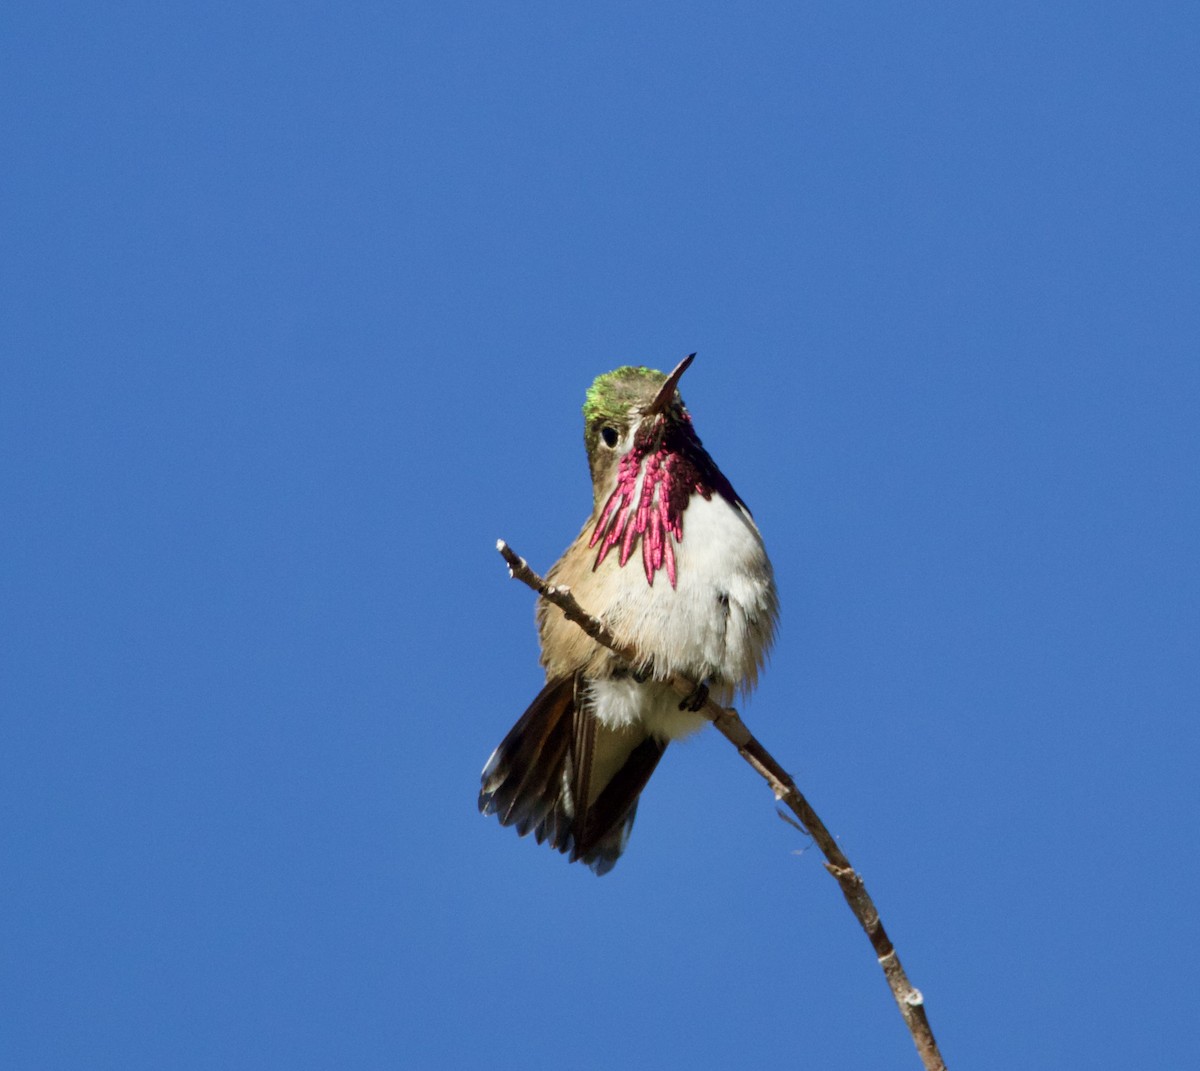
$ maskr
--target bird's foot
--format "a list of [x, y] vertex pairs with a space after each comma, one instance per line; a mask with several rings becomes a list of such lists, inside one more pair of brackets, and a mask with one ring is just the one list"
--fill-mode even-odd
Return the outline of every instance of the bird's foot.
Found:
[[702, 682], [689, 694], [680, 700], [678, 708], [681, 712], [685, 710], [694, 713], [699, 712], [707, 703], [709, 696], [709, 689], [707, 684]]

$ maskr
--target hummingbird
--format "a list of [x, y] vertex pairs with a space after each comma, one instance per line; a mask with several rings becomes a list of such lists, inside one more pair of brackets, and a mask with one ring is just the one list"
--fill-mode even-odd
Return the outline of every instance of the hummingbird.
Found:
[[[725, 705], [754, 686], [772, 640], [778, 613], [778, 598], [770, 560], [750, 511], [700, 442], [677, 386], [696, 354], [690, 354], [669, 375], [646, 367], [624, 366], [594, 379], [583, 404], [584, 438], [593, 487], [592, 512], [577, 538], [547, 574], [548, 582], [569, 587], [581, 605], [638, 654], [632, 666], [595, 641], [546, 600], [539, 600], [536, 615], [546, 684], [493, 753], [482, 771], [479, 810], [587, 865], [599, 876], [610, 871], [626, 847], [642, 792], [670, 742], [688, 736], [708, 722], [699, 712], [708, 696]], [[664, 681], [676, 673], [698, 684], [695, 693], [683, 699]]]

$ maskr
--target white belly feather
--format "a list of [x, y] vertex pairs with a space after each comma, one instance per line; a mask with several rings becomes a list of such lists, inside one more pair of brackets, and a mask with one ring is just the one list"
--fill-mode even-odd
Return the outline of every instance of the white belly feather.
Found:
[[[745, 511], [715, 494], [710, 500], [694, 494], [682, 516], [683, 538], [675, 547], [678, 581], [673, 589], [664, 571], [657, 572], [654, 585], [646, 584], [637, 553], [627, 564], [618, 595], [603, 616], [611, 628], [651, 657], [656, 675], [679, 672], [699, 682], [708, 682], [717, 701], [730, 702], [735, 691], [752, 687], [772, 637], [777, 607], [772, 571], [756, 526]], [[679, 697], [664, 685], [651, 681], [641, 684], [629, 677], [590, 682], [597, 715], [614, 729], [640, 723], [660, 738], [675, 739], [688, 734], [707, 722], [702, 716], [678, 710]], [[621, 568], [612, 555], [600, 566], [601, 570]]]

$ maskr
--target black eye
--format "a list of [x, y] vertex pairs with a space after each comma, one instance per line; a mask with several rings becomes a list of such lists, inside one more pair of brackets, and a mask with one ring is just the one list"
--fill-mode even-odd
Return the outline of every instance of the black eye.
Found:
[[613, 448], [619, 443], [619, 436], [617, 430], [611, 426], [604, 426], [601, 430], [600, 434], [606, 446]]

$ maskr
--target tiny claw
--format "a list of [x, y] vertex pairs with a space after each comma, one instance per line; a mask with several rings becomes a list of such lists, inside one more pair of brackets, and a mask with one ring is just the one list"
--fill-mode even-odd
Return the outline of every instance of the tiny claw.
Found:
[[707, 684], [701, 682], [696, 688], [679, 702], [678, 709], [695, 713], [700, 711], [708, 701], [709, 691]]

